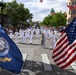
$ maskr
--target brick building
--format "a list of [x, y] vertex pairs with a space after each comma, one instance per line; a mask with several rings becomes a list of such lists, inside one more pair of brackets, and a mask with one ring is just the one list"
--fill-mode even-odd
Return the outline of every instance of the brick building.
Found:
[[76, 15], [76, 0], [68, 0], [68, 2], [67, 7], [68, 5], [67, 12], [67, 19], [69, 23], [73, 20], [74, 17], [75, 19]]

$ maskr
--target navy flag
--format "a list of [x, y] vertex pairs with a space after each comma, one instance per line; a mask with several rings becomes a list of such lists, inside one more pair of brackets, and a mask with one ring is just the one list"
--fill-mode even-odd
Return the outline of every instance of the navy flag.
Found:
[[0, 27], [0, 66], [5, 69], [9, 71], [17, 74], [20, 73], [21, 69], [23, 65], [23, 58], [21, 53], [19, 49], [9, 36], [8, 36], [1, 26]]

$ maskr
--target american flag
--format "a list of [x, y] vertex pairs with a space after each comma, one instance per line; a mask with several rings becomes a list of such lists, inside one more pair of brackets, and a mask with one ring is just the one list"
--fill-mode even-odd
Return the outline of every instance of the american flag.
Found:
[[65, 68], [70, 65], [70, 64], [76, 60], [76, 18], [73, 19], [73, 20], [68, 26], [61, 34], [60, 37], [57, 42], [54, 49], [52, 55], [53, 60], [54, 58], [54, 61], [58, 67], [59, 66], [61, 68]]

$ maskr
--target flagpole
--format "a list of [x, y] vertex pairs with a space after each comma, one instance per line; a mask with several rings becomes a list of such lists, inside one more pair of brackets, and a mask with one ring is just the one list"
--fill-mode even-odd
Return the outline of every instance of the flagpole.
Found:
[[[2, 21], [2, 17], [3, 19], [2, 14], [2, 8], [3, 10], [2, 6], [0, 6], [1, 14], [1, 25], [3, 28], [2, 23], [3, 25]], [[1, 4], [2, 3], [3, 5], [3, 0], [1, 0], [0, 3]], [[0, 71], [1, 73], [2, 69], [0, 66]]]

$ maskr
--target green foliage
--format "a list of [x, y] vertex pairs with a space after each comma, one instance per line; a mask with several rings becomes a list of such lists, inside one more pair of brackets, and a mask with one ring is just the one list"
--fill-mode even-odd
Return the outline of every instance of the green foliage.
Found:
[[42, 24], [46, 25], [50, 26], [49, 25], [51, 21], [50, 21], [52, 18], [53, 17], [49, 15], [47, 16], [46, 16], [42, 23]]
[[42, 22], [43, 25], [54, 26], [62, 26], [66, 25], [66, 18], [65, 13], [59, 12], [58, 13], [54, 13], [56, 14], [46, 16]]
[[30, 13], [29, 9], [24, 7], [24, 4], [20, 3], [19, 5], [16, 1], [17, 0], [15, 0], [11, 2], [7, 2], [6, 5], [5, 10], [4, 8], [4, 13], [8, 15], [11, 21], [12, 25], [25, 24], [27, 24], [25, 22], [29, 19], [31, 18], [31, 20], [33, 15]]
[[0, 3], [0, 14], [3, 14], [3, 9], [5, 8], [6, 4], [7, 3], [1, 2]]

